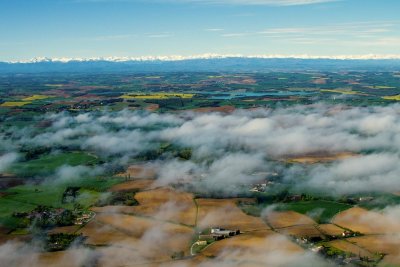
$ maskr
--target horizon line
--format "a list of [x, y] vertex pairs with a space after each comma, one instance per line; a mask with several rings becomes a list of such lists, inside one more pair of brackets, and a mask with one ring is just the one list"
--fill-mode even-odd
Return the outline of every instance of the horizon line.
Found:
[[233, 58], [256, 59], [320, 59], [343, 60], [400, 60], [400, 54], [375, 54], [353, 55], [339, 55], [327, 56], [325, 55], [321, 56], [304, 54], [294, 55], [271, 54], [259, 55], [228, 54], [217, 54], [208, 53], [204, 54], [192, 55], [186, 56], [178, 55], [156, 56], [145, 56], [131, 57], [127, 56], [121, 57], [116, 56], [94, 57], [36, 57], [25, 60], [0, 60], [0, 62], [12, 64], [25, 63], [55, 62], [63, 63], [74, 62], [101, 61], [118, 62], [141, 61], [178, 61], [202, 59], [222, 59]]

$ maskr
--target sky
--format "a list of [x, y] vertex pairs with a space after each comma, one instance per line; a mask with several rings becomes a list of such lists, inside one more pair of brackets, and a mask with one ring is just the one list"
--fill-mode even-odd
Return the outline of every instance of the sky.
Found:
[[164, 56], [178, 55], [187, 56], [206, 54], [235, 55], [281, 55], [285, 56], [298, 55], [322, 56], [357, 55], [400, 55], [400, 1], [396, 0], [0, 0], [0, 61], [25, 60], [38, 57], [63, 58], [125, 57]]

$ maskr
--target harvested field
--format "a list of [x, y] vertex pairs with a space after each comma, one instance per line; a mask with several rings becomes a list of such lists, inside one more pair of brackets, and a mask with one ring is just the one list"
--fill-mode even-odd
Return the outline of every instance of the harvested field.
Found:
[[269, 229], [269, 228], [264, 222], [261, 218], [251, 216], [244, 213], [236, 204], [239, 199], [196, 199], [198, 206], [198, 218], [197, 223], [198, 227], [202, 228], [215, 227], [217, 226], [233, 230], [238, 229], [243, 232], [256, 230]]
[[373, 254], [366, 250], [360, 247], [345, 240], [335, 240], [328, 243], [327, 244], [333, 247], [343, 251], [345, 252], [349, 252], [355, 255], [359, 255], [363, 257], [367, 257], [372, 258], [373, 256]]
[[175, 224], [159, 222], [159, 221], [120, 214], [98, 214], [95, 219], [82, 228], [79, 232], [88, 237], [86, 241], [87, 244], [102, 246], [96, 250], [101, 254], [99, 266], [115, 266], [130, 265], [134, 262], [139, 263], [147, 263], [157, 260], [170, 260], [172, 253], [182, 251], [187, 252], [194, 233], [191, 228]]
[[281, 228], [299, 225], [316, 225], [316, 222], [309, 217], [305, 215], [292, 211], [285, 211], [283, 212], [270, 212], [265, 218], [269, 224], [270, 225], [274, 228]]
[[231, 113], [236, 110], [234, 106], [222, 106], [220, 107], [207, 107], [192, 109], [190, 111], [201, 113], [217, 112], [224, 113]]
[[386, 255], [383, 259], [378, 265], [380, 267], [389, 267], [400, 266], [400, 255], [398, 254], [394, 254], [396, 255]]
[[393, 233], [400, 233], [400, 222], [392, 219], [380, 213], [363, 209], [358, 207], [354, 207], [338, 214], [333, 218], [332, 222], [342, 227], [350, 229], [365, 234]]
[[140, 192], [135, 195], [135, 198], [139, 203], [141, 205], [132, 207], [132, 211], [136, 214], [139, 214], [143, 216], [149, 216], [158, 220], [169, 221], [189, 225], [195, 225], [197, 208], [193, 199], [193, 195], [189, 193], [177, 191], [170, 188], [161, 188], [152, 190]]
[[333, 224], [321, 224], [317, 226], [322, 233], [329, 236], [341, 236], [344, 231], [345, 230]]
[[[70, 249], [66, 251], [48, 252], [42, 253], [38, 255], [37, 264], [33, 266], [48, 267], [55, 267], [53, 266], [62, 267], [74, 267], [89, 266], [93, 265], [93, 257], [95, 253], [92, 251], [91, 253], [88, 248], [84, 250], [82, 249]], [[27, 265], [17, 265], [20, 266], [29, 266]]]
[[331, 161], [341, 160], [357, 156], [358, 155], [350, 152], [342, 152], [340, 153], [333, 154], [325, 153], [327, 154], [322, 153], [318, 153], [305, 155], [291, 156], [286, 158], [285, 161], [291, 163], [311, 164], [320, 163], [333, 162]]
[[140, 179], [138, 180], [134, 180], [128, 181], [120, 184], [114, 185], [116, 186], [111, 187], [109, 191], [115, 192], [122, 191], [134, 191], [145, 190], [151, 188], [152, 184], [153, 184], [154, 180], [148, 179]]
[[155, 179], [157, 174], [157, 171], [154, 166], [152, 166], [144, 164], [140, 164], [136, 165], [133, 165], [129, 166], [127, 170], [123, 173], [117, 174], [117, 176], [122, 177], [127, 177], [131, 179], [135, 178], [138, 179]]
[[123, 242], [129, 239], [138, 240], [134, 238], [131, 238], [124, 233], [109, 225], [100, 223], [95, 219], [87, 224], [86, 226], [81, 229], [78, 233], [81, 233], [88, 238], [85, 241], [86, 244], [97, 245], [108, 245]]
[[119, 240], [112, 242], [112, 247], [105, 248], [103, 252], [112, 255], [118, 253], [125, 249], [130, 252], [130, 255], [138, 259], [142, 258], [147, 260], [152, 259], [152, 260], [169, 259], [174, 252], [183, 251], [187, 251], [194, 232], [191, 228], [169, 223], [163, 223], [158, 221], [141, 218], [133, 216], [123, 215], [108, 215], [100, 214], [97, 219], [97, 220], [103, 224], [120, 231], [126, 236], [124, 240]]
[[400, 235], [371, 235], [369, 236], [365, 236], [355, 237], [347, 239], [350, 242], [354, 243], [363, 248], [374, 253], [382, 253], [390, 255], [399, 255], [400, 239]]
[[[207, 257], [218, 257], [218, 260], [227, 261], [239, 262], [241, 266], [265, 266], [266, 261], [267, 262], [274, 266], [279, 266], [273, 264], [276, 259], [276, 253], [283, 254], [287, 253], [291, 255], [298, 253], [300, 255], [304, 252], [303, 249], [282, 235], [277, 234], [270, 231], [265, 231], [263, 236], [255, 236], [252, 234], [244, 234], [230, 238], [225, 239], [214, 243], [205, 249], [202, 254]], [[278, 261], [286, 261], [285, 257], [281, 257]], [[217, 263], [215, 266], [219, 266]]]
[[302, 238], [303, 237], [309, 237], [307, 238], [313, 237], [317, 237], [324, 238], [324, 235], [313, 225], [299, 225], [297, 226], [293, 226], [279, 229], [278, 232], [283, 234]]
[[139, 217], [121, 214], [99, 214], [96, 218], [97, 221], [104, 225], [108, 225], [132, 237], [141, 238], [145, 235], [147, 231], [155, 229], [161, 233], [166, 237], [172, 234], [174, 237], [183, 236], [191, 238], [193, 231], [191, 228], [183, 226], [177, 224], [167, 223], [149, 219]]

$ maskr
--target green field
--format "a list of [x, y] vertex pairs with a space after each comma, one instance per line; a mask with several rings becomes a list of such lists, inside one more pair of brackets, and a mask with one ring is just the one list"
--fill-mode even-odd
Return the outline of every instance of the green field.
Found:
[[32, 160], [24, 162], [17, 163], [12, 166], [10, 172], [20, 176], [29, 177], [40, 175], [44, 175], [49, 174], [53, 172], [58, 168], [64, 165], [76, 166], [79, 165], [93, 165], [97, 163], [98, 159], [94, 156], [87, 153], [81, 152], [70, 152], [68, 153], [64, 153], [52, 155], [53, 154], [43, 156], [37, 159]]
[[283, 204], [278, 207], [278, 210], [289, 210], [298, 212], [309, 216], [319, 223], [326, 223], [330, 221], [333, 217], [335, 215], [340, 212], [348, 209], [352, 207], [351, 205], [330, 201], [317, 200], [311, 201], [303, 201]]
[[[101, 193], [117, 183], [121, 182], [121, 178], [102, 178], [90, 177], [66, 183], [57, 183], [42, 185], [33, 185], [29, 184], [18, 186], [11, 188], [6, 191], [6, 196], [0, 198], [0, 224], [10, 228], [16, 227], [21, 222], [18, 218], [13, 218], [12, 215], [15, 212], [24, 212], [33, 210], [37, 205], [47, 206], [57, 208], [73, 208], [74, 203], [80, 204], [83, 208], [87, 208], [95, 204], [101, 196]], [[72, 186], [81, 187], [79, 194], [75, 202], [63, 204], [62, 201], [62, 197], [63, 193], [68, 186]]]

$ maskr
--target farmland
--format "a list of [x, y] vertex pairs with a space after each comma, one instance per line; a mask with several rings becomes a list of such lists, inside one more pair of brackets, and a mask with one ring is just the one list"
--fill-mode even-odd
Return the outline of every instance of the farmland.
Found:
[[65, 258], [77, 257], [69, 266], [218, 266], [298, 266], [312, 262], [316, 266], [398, 266], [399, 204], [398, 164], [399, 158], [399, 112], [398, 100], [400, 77], [392, 72], [306, 72], [302, 73], [271, 72], [237, 73], [213, 72], [174, 73], [32, 74], [0, 76], [0, 248], [9, 246], [16, 251], [26, 251], [27, 259], [34, 259], [38, 266], [62, 265]]

